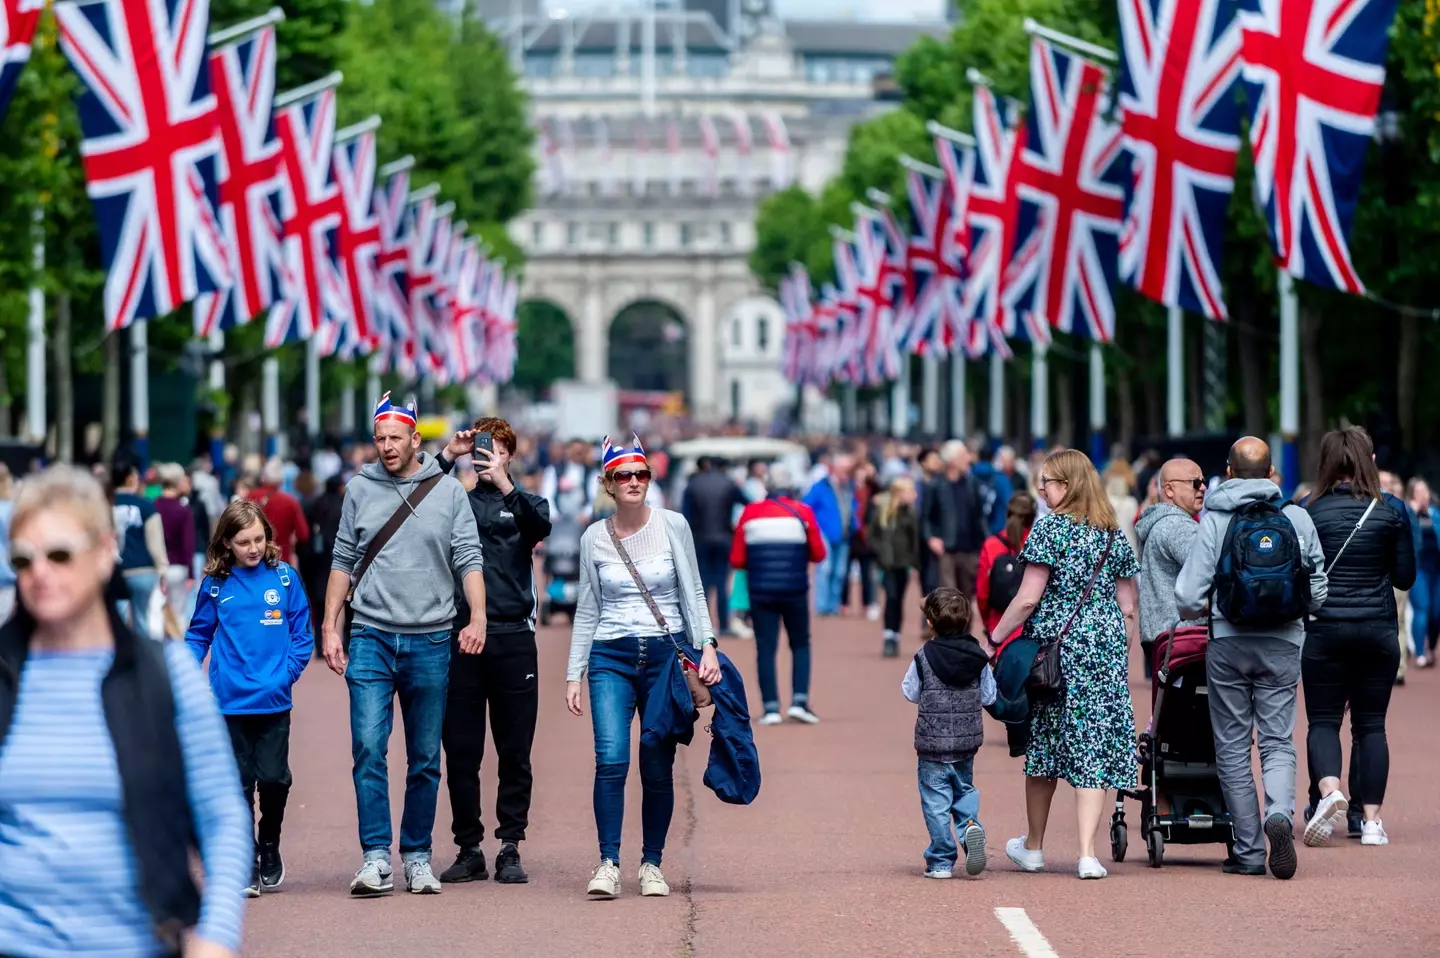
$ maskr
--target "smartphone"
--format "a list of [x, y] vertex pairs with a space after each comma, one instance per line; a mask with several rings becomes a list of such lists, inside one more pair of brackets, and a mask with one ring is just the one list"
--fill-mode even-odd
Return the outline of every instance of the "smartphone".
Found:
[[487, 431], [482, 433], [476, 433], [474, 437], [474, 445], [476, 450], [484, 449], [488, 453], [493, 453], [493, 443], [492, 434]]

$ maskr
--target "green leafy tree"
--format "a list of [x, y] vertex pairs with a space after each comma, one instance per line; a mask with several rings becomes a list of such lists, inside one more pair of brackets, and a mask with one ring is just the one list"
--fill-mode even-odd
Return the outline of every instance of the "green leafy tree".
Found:
[[518, 389], [537, 397], [551, 387], [556, 380], [573, 377], [576, 373], [574, 335], [571, 319], [555, 304], [541, 299], [523, 302], [518, 308], [517, 359], [513, 385]]

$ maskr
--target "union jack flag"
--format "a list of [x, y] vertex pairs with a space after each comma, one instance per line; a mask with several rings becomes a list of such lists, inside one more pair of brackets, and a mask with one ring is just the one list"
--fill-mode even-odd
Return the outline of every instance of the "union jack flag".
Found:
[[55, 6], [62, 47], [85, 87], [78, 100], [87, 191], [94, 204], [101, 240], [107, 329], [127, 328], [133, 321], [166, 314], [200, 294], [226, 287], [230, 279], [217, 218], [216, 160], [221, 147], [206, 55], [208, 0], [101, 0], [85, 3], [64, 0]]
[[492, 299], [491, 317], [486, 326], [486, 353], [485, 358], [488, 378], [493, 382], [509, 382], [513, 377], [515, 364], [518, 357], [517, 348], [518, 325], [517, 316], [519, 289], [518, 278], [504, 274], [499, 264], [496, 265], [490, 286], [497, 293]]
[[1017, 232], [1005, 278], [1005, 308], [1017, 310], [1035, 340], [1048, 336], [1047, 326], [1107, 342], [1113, 339], [1115, 320], [1113, 287], [1118, 271], [1118, 245], [1123, 203], [1123, 147], [1120, 127], [1108, 121], [1107, 72], [1097, 64], [1063, 50], [1043, 39], [1033, 38], [1030, 59], [1031, 108], [1027, 118], [1027, 137], [1014, 171], [1022, 204]]
[[413, 230], [411, 289], [414, 323], [418, 341], [417, 361], [420, 374], [433, 377], [442, 384], [449, 382], [446, 364], [445, 308], [452, 278], [445, 273], [449, 263], [449, 247], [452, 240], [451, 219], [453, 203], [437, 205], [431, 198], [416, 204], [416, 217]]
[[863, 380], [863, 371], [865, 340], [863, 324], [860, 320], [858, 293], [861, 281], [861, 272], [855, 243], [837, 234], [833, 239], [832, 251], [836, 282], [830, 291], [837, 324], [836, 363], [835, 374], [841, 381], [859, 385]]
[[344, 202], [332, 174], [335, 122], [335, 90], [329, 89], [279, 110], [275, 118], [285, 164], [286, 187], [282, 192], [282, 217], [285, 234], [286, 262], [295, 287], [291, 294], [297, 306], [292, 321], [284, 324], [273, 315], [267, 323], [266, 345], [272, 349], [286, 342], [322, 334], [322, 355], [338, 347], [344, 326], [351, 321], [334, 255], [344, 213]]
[[974, 134], [976, 142], [974, 174], [966, 211], [968, 275], [965, 284], [965, 311], [985, 330], [994, 349], [1007, 358], [1011, 356], [1006, 336], [1018, 334], [1013, 315], [1003, 311], [1005, 269], [1018, 227], [1019, 206], [1017, 177], [1013, 176], [1016, 156], [1023, 149], [1027, 133], [1012, 102], [999, 100], [987, 85], [974, 87]]
[[437, 279], [432, 267], [432, 252], [436, 242], [438, 221], [436, 200], [432, 193], [420, 197], [410, 204], [407, 214], [409, 247], [408, 258], [408, 299], [411, 339], [408, 350], [413, 359], [416, 376], [426, 374], [430, 367], [429, 346], [433, 337], [433, 310], [430, 297], [436, 288]]
[[792, 264], [791, 273], [780, 282], [779, 291], [781, 304], [786, 316], [786, 326], [782, 352], [782, 372], [790, 383], [804, 384], [817, 381], [815, 361], [815, 341], [812, 321], [811, 288], [808, 274], [802, 265]]
[[4, 117], [20, 74], [30, 55], [32, 42], [44, 7], [44, 0], [0, 0], [0, 120]]
[[452, 364], [459, 382], [467, 382], [480, 373], [483, 356], [483, 346], [485, 331], [485, 297], [488, 293], [489, 263], [481, 253], [478, 240], [467, 236], [460, 244], [458, 271], [455, 282], [450, 330], [453, 341]]
[[1321, 286], [1362, 294], [1364, 287], [1353, 266], [1348, 243], [1362, 177], [1364, 157], [1373, 132], [1382, 89], [1389, 30], [1397, 0], [1274, 0], [1241, 0], [1239, 17], [1242, 34], [1243, 77], [1250, 109], [1250, 139], [1255, 161], [1256, 188], [1279, 263], [1291, 274]]
[[[972, 358], [985, 354], [991, 335], [985, 323], [976, 321], [973, 302], [968, 293], [971, 264], [969, 213], [974, 191], [977, 161], [975, 148], [937, 132], [933, 139], [936, 155], [942, 169], [946, 186], [947, 222], [940, 230], [940, 254], [948, 288], [942, 304], [954, 329], [956, 337], [949, 347], [951, 352], [962, 350]], [[996, 330], [1002, 349], [1004, 337]], [[956, 273], [952, 280], [948, 271], [953, 269]]]
[[1241, 68], [1239, 25], [1234, 0], [1122, 0], [1120, 7], [1124, 62], [1120, 86], [1123, 132], [1132, 168], [1125, 189], [1125, 218], [1120, 240], [1120, 272], [1128, 284], [1158, 302], [1199, 312], [1213, 319], [1225, 318], [1219, 266], [1239, 144], [1239, 111], [1234, 92]]
[[205, 337], [216, 329], [244, 324], [269, 307], [272, 321], [287, 326], [294, 306], [281, 295], [291, 284], [287, 281], [279, 198], [286, 183], [279, 142], [275, 137], [272, 113], [275, 84], [276, 48], [274, 27], [265, 27], [246, 39], [211, 52], [210, 73], [218, 106], [218, 121], [222, 147], [219, 171], [219, 221], [226, 240], [224, 247], [234, 279], [232, 288], [197, 298], [194, 313], [196, 336]]
[[375, 307], [378, 328], [380, 372], [398, 371], [406, 379], [414, 378], [413, 343], [408, 304], [408, 285], [409, 243], [407, 234], [409, 193], [409, 171], [402, 169], [389, 176], [383, 188], [376, 191], [373, 200], [376, 218], [380, 232], [380, 248], [376, 261], [377, 269]]
[[909, 316], [905, 323], [905, 349], [920, 355], [948, 355], [966, 337], [968, 322], [963, 312], [963, 245], [952, 225], [952, 195], [948, 182], [912, 168], [907, 171], [907, 191], [911, 214], [911, 229], [908, 243], [905, 299]]
[[367, 352], [376, 345], [378, 324], [375, 306], [377, 291], [377, 259], [381, 246], [381, 229], [374, 211], [374, 189], [376, 170], [376, 138], [373, 130], [366, 130], [337, 144], [333, 154], [333, 176], [343, 200], [343, 212], [338, 233], [337, 254], [343, 274], [345, 292], [353, 327], [351, 331], [357, 348]]
[[861, 340], [861, 383], [868, 385], [878, 385], [898, 378], [900, 370], [899, 340], [896, 329], [896, 304], [903, 281], [903, 260], [896, 261], [887, 220], [877, 215], [857, 216], [855, 225], [856, 245], [860, 280], [855, 292]]

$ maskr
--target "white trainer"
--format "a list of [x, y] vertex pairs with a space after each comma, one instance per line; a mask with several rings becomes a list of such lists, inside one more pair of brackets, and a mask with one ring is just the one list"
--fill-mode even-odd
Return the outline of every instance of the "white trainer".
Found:
[[376, 896], [391, 893], [393, 889], [393, 872], [389, 863], [383, 860], [372, 860], [365, 862], [355, 875], [350, 885], [351, 894], [358, 897]]
[[881, 609], [879, 604], [868, 606], [866, 616], [868, 621], [872, 622], [879, 621], [881, 614]]
[[1096, 857], [1081, 857], [1078, 862], [1077, 873], [1079, 878], [1083, 880], [1096, 880], [1106, 878], [1108, 873]]
[[779, 712], [766, 712], [759, 721], [760, 725], [770, 726], [782, 724], [783, 719]]
[[1367, 821], [1362, 823], [1360, 844], [1367, 846], [1381, 846], [1389, 844], [1388, 837], [1381, 820]]
[[924, 875], [927, 879], [946, 880], [953, 878], [953, 871], [949, 869], [939, 868], [933, 868], [926, 871]]
[[1006, 856], [1024, 872], [1038, 872], [1044, 870], [1044, 860], [1043, 849], [1031, 850], [1025, 848], [1026, 835], [1016, 838], [1012, 838], [1006, 842]]
[[441, 893], [442, 889], [440, 881], [433, 873], [430, 862], [422, 860], [404, 862], [404, 873], [408, 892], [415, 894], [433, 895]]
[[640, 866], [639, 875], [640, 890], [643, 897], [664, 897], [669, 895], [670, 889], [659, 867], [653, 863], [645, 862]]
[[1348, 809], [1348, 802], [1339, 790], [1334, 790], [1323, 797], [1316, 807], [1314, 814], [1306, 824], [1303, 840], [1306, 845], [1312, 847], [1319, 847], [1328, 843], [1337, 824], [1344, 823]]
[[790, 719], [806, 724], [814, 725], [820, 723], [820, 718], [808, 708], [808, 704], [797, 704], [791, 706], [786, 713]]
[[603, 859], [596, 869], [587, 888], [587, 895], [599, 898], [616, 898], [621, 892], [622, 885], [620, 872], [617, 864], [613, 860]]

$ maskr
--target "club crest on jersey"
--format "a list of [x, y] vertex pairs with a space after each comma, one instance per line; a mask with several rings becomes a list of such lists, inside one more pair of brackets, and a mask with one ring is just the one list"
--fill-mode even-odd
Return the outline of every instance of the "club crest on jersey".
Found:
[[264, 601], [270, 605], [278, 605], [279, 601], [279, 595], [277, 590], [273, 589], [269, 589], [264, 594]]

